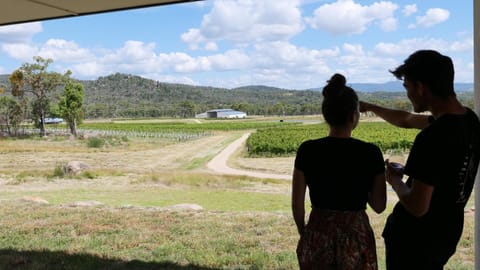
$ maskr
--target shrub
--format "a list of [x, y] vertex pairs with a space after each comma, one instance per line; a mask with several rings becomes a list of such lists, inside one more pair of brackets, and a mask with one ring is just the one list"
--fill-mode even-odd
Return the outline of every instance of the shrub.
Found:
[[90, 137], [92, 138], [88, 138], [87, 142], [87, 146], [91, 148], [100, 148], [104, 146], [105, 145], [105, 141], [103, 139], [96, 137]]
[[55, 177], [60, 178], [64, 178], [66, 175], [65, 164], [57, 164], [54, 169], [53, 174], [50, 176], [53, 178]]

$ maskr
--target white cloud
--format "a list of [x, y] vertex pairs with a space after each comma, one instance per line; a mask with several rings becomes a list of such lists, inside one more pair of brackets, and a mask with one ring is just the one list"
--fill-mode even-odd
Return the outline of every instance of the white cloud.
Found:
[[50, 39], [42, 45], [38, 45], [27, 43], [6, 43], [2, 44], [2, 50], [11, 57], [23, 61], [31, 61], [34, 56], [40, 56], [44, 58], [50, 58], [54, 60], [54, 62], [58, 61], [75, 62], [84, 61], [95, 56], [86, 49], [80, 48], [75, 42], [58, 39]]
[[213, 41], [224, 40], [240, 44], [256, 42], [262, 42], [276, 40], [286, 40], [299, 33], [303, 28], [301, 13], [299, 9], [300, 0], [266, 1], [244, 0], [231, 0], [229, 1], [214, 1], [212, 9], [209, 14], [204, 15], [200, 28], [194, 28], [181, 35], [181, 39], [195, 49], [199, 48], [199, 44], [204, 42]]
[[353, 55], [362, 56], [365, 54], [363, 48], [361, 44], [353, 44], [345, 43], [343, 46], [343, 50], [347, 53]]
[[140, 41], [134, 41], [130, 40], [125, 42], [123, 47], [119, 49], [112, 51], [104, 56], [104, 61], [112, 62], [117, 63], [126, 63], [124, 62], [131, 63], [140, 62], [151, 59], [155, 55], [154, 51], [155, 47], [155, 43], [149, 43], [145, 44], [144, 42]]
[[391, 75], [388, 71], [388, 69], [397, 65], [398, 63], [394, 57], [386, 57], [367, 51], [359, 44], [343, 44], [344, 51], [337, 59], [337, 66], [335, 71], [342, 73], [347, 77], [347, 82], [353, 83], [358, 82], [366, 82], [375, 83], [389, 81], [393, 79]]
[[472, 62], [465, 61], [465, 60], [461, 58], [453, 57], [452, 59], [454, 63], [455, 71], [455, 82], [466, 82], [471, 83], [473, 79], [474, 69], [473, 65], [474, 66]]
[[474, 47], [474, 42], [473, 38], [468, 38], [466, 39], [457, 41], [453, 41], [448, 48], [449, 51], [454, 52], [469, 52], [473, 51]]
[[37, 53], [40, 56], [44, 58], [50, 58], [57, 62], [57, 61], [76, 62], [85, 61], [95, 56], [88, 50], [80, 47], [75, 42], [58, 39], [49, 39], [44, 45], [40, 47]]
[[258, 44], [255, 46], [256, 50], [252, 58], [257, 68], [265, 68], [270, 69], [280, 67], [288, 68], [290, 71], [295, 73], [304, 71], [308, 69], [311, 70], [318, 70], [327, 65], [325, 61], [327, 59], [332, 59], [339, 54], [339, 48], [321, 50], [309, 49], [296, 46], [287, 42], [280, 42], [274, 42]]
[[72, 71], [73, 75], [73, 77], [78, 78], [96, 78], [100, 76], [105, 75], [111, 72], [110, 70], [106, 70], [103, 66], [96, 62], [92, 61], [91, 62], [87, 62], [75, 64], [72, 65], [70, 70]]
[[425, 27], [427, 28], [445, 21], [448, 20], [449, 16], [450, 16], [450, 12], [447, 10], [439, 8], [431, 8], [433, 9], [428, 9], [425, 15], [417, 17], [416, 23], [418, 26]]
[[380, 23], [379, 23], [382, 30], [386, 32], [391, 32], [396, 30], [398, 22], [396, 18], [391, 17], [380, 21]]
[[402, 12], [404, 15], [404, 16], [408, 17], [417, 12], [418, 10], [416, 4], [410, 4], [412, 5], [407, 5], [403, 8]]
[[238, 50], [229, 50], [223, 54], [219, 54], [207, 57], [208, 61], [211, 63], [212, 67], [216, 70], [224, 70], [241, 69], [245, 69], [251, 67], [251, 60], [249, 56], [243, 52]]
[[396, 20], [393, 16], [394, 11], [399, 7], [396, 4], [384, 1], [376, 2], [369, 6], [363, 6], [352, 0], [337, 0], [336, 2], [329, 4], [325, 4], [321, 6], [314, 11], [313, 17], [306, 19], [307, 23], [314, 29], [325, 31], [334, 35], [353, 34], [361, 34], [367, 29], [368, 25], [374, 22], [378, 22], [382, 29], [390, 32], [396, 28]]
[[0, 42], [11, 43], [21, 43], [30, 41], [33, 35], [34, 35], [43, 31], [41, 22], [34, 22], [32, 23], [27, 23], [19, 24], [4, 26], [0, 26]]
[[181, 37], [181, 38], [184, 42], [188, 43], [191, 50], [195, 50], [199, 48], [199, 43], [205, 42], [206, 39], [203, 37], [199, 29], [189, 29], [187, 32], [182, 34]]
[[210, 51], [214, 51], [218, 50], [218, 47], [216, 43], [214, 42], [207, 42], [205, 45], [205, 50]]
[[82, 77], [101, 76], [116, 72], [120, 72], [138, 74], [154, 74], [158, 78], [160, 74], [177, 73], [190, 73], [212, 71], [210, 70], [220, 71], [242, 69], [246, 69], [251, 63], [249, 56], [240, 50], [230, 50], [222, 53], [211, 55], [194, 57], [188, 54], [182, 52], [158, 53], [154, 53], [155, 44], [136, 41], [126, 41], [123, 47], [112, 50], [101, 50], [96, 52], [96, 55], [83, 63], [73, 64], [71, 68], [74, 74]]
[[387, 43], [381, 42], [377, 44], [374, 48], [374, 53], [383, 56], [406, 56], [413, 52], [417, 50], [424, 49], [431, 49], [446, 53], [467, 52], [471, 51], [473, 48], [473, 39], [466, 39], [462, 41], [449, 41], [441, 39], [429, 38], [431, 39], [423, 38], [414, 38], [412, 39], [405, 39], [395, 43]]
[[34, 56], [38, 55], [38, 53], [39, 49], [36, 47], [32, 45], [24, 43], [5, 43], [3, 44], [2, 45], [2, 50], [6, 53], [11, 57], [18, 60], [25, 61], [31, 61]]
[[[175, 61], [175, 59], [170, 59], [173, 61], [165, 61], [165, 63], [171, 62], [167, 65], [174, 69], [175, 72], [183, 73], [187, 73], [205, 71], [211, 70], [211, 64], [207, 57], [202, 57], [194, 58], [186, 54], [182, 53], [178, 53], [177, 55], [182, 55], [183, 57], [179, 58], [183, 61]], [[164, 60], [166, 59], [161, 59]]]

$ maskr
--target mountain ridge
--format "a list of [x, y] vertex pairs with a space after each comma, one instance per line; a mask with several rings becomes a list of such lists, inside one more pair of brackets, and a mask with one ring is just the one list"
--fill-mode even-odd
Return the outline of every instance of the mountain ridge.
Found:
[[[182, 86], [193, 87], [199, 89], [217, 89], [238, 91], [243, 90], [274, 91], [321, 91], [324, 86], [304, 89], [290, 89], [265, 85], [246, 85], [237, 87], [229, 88], [198, 85], [194, 85], [178, 83], [161, 82], [153, 79], [151, 79], [136, 75], [119, 73], [116, 73], [105, 76], [101, 76], [96, 79], [82, 80], [74, 79], [83, 82], [101, 81], [106, 78], [108, 78], [117, 74], [123, 75], [129, 77], [138, 77], [147, 80], [156, 82], [157, 84], [161, 84], [175, 86]], [[404, 89], [401, 81], [397, 80], [398, 81], [392, 81], [381, 83], [352, 83], [347, 85], [359, 92], [399, 92], [404, 91]], [[455, 91], [473, 91], [474, 87], [474, 83], [454, 83]], [[11, 74], [0, 74], [0, 83], [8, 84], [8, 78]]]

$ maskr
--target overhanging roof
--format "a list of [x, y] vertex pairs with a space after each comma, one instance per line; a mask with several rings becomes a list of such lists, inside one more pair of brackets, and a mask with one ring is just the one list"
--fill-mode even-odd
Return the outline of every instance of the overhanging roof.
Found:
[[197, 0], [1, 0], [0, 5], [0, 26], [4, 25], [35, 21], [84, 15], [113, 11], [130, 9], [177, 3], [199, 1]]

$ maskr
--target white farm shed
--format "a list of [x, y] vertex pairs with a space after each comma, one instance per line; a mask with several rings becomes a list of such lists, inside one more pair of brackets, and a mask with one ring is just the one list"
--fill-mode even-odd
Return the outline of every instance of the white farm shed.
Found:
[[231, 119], [242, 118], [246, 118], [247, 114], [244, 112], [238, 111], [231, 109], [217, 109], [213, 110], [210, 110], [206, 112], [206, 118], [224, 118]]

